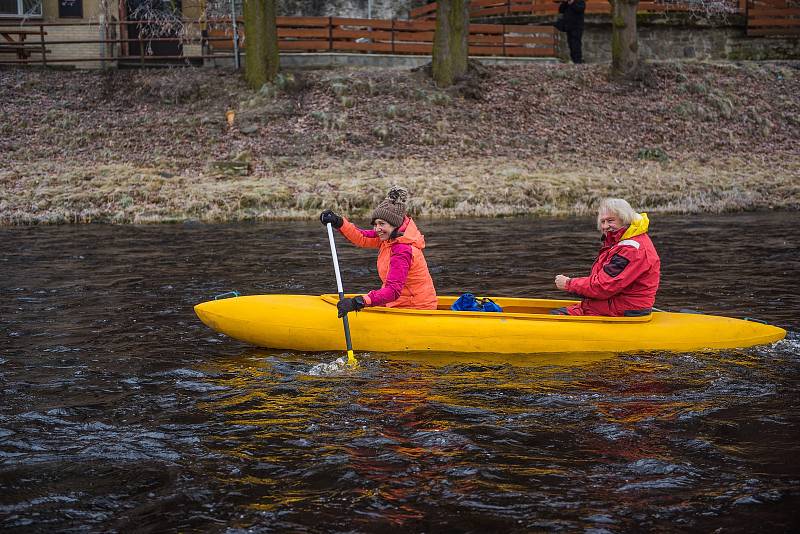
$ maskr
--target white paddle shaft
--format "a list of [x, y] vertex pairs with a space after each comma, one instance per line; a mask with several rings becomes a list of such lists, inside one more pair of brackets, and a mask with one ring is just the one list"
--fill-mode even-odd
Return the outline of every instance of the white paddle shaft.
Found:
[[343, 295], [343, 289], [339, 267], [338, 257], [337, 255], [332, 227], [331, 223], [327, 223], [327, 229], [335, 272], [336, 279], [338, 292], [340, 296]]

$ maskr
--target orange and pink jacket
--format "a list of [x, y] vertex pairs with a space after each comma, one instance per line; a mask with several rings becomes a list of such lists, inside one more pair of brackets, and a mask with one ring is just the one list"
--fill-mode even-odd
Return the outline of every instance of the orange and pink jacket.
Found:
[[357, 227], [345, 218], [342, 226], [339, 230], [352, 244], [364, 248], [378, 248], [377, 270], [383, 283], [381, 289], [371, 291], [363, 296], [367, 306], [379, 306], [421, 309], [436, 309], [438, 304], [436, 293], [423, 252], [425, 245], [424, 238], [411, 218], [406, 217], [398, 230], [398, 237], [382, 242], [374, 230], [365, 230]]

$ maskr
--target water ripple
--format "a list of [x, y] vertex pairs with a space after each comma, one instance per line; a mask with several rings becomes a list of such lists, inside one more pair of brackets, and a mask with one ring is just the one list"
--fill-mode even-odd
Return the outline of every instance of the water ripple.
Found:
[[626, 484], [617, 489], [620, 492], [624, 492], [644, 490], [646, 491], [651, 490], [679, 489], [688, 487], [692, 485], [692, 480], [688, 477], [681, 476], [677, 477], [668, 477], [659, 479], [637, 482]]
[[[788, 339], [770, 346], [717, 352], [528, 356], [358, 353], [357, 368], [339, 364], [343, 350], [316, 354], [248, 347], [210, 331], [195, 318], [192, 305], [234, 288], [246, 294], [281, 291], [317, 294], [333, 291], [327, 237], [317, 224], [302, 221], [241, 225], [31, 227], [1, 229], [3, 274], [0, 278], [0, 333], [4, 343], [0, 363], [0, 530], [74, 532], [630, 532], [793, 531], [800, 489], [798, 426], [800, 419], [800, 342], [796, 282], [800, 277], [800, 238], [785, 229], [796, 226], [796, 212], [693, 217], [653, 216], [653, 237], [661, 253], [663, 274], [658, 306], [672, 309], [691, 308], [718, 315], [758, 317], [789, 328]], [[425, 254], [441, 294], [463, 293], [464, 287], [489, 294], [560, 297], [551, 282], [555, 272], [586, 273], [597, 249], [592, 220], [564, 219], [421, 221], [429, 243]], [[344, 245], [339, 252], [348, 290], [361, 292], [376, 287], [375, 254]]]

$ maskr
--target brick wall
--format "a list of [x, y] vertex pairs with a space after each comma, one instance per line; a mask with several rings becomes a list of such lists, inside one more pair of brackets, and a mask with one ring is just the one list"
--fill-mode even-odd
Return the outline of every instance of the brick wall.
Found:
[[[48, 34], [45, 40], [52, 41], [83, 41], [104, 39], [99, 26], [55, 26], [46, 28]], [[98, 43], [77, 43], [75, 44], [63, 44], [47, 45], [51, 52], [48, 56], [49, 59], [63, 59], [100, 58], [103, 51], [102, 45]], [[76, 61], [74, 64], [76, 68], [99, 68], [101, 65], [99, 61]], [[110, 50], [106, 49], [105, 54], [109, 57]]]

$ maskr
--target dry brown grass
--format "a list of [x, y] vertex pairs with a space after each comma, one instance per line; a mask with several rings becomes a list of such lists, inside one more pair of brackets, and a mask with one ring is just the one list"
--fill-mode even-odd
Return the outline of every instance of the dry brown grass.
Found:
[[90, 170], [74, 168], [65, 173], [62, 165], [40, 164], [24, 175], [8, 172], [0, 173], [0, 184], [8, 193], [0, 202], [0, 224], [81, 223], [98, 222], [121, 223], [143, 223], [194, 220], [213, 222], [315, 217], [325, 207], [356, 217], [365, 215], [383, 196], [391, 184], [402, 183], [412, 191], [411, 211], [422, 217], [572, 215], [591, 213], [600, 197], [623, 196], [640, 210], [684, 213], [771, 209], [800, 209], [800, 157], [782, 163], [782, 173], [776, 173], [766, 164], [735, 158], [710, 166], [692, 162], [670, 163], [643, 162], [633, 165], [610, 163], [589, 168], [573, 167], [542, 169], [528, 162], [506, 158], [448, 161], [433, 167], [428, 161], [417, 159], [365, 160], [346, 162], [323, 159], [283, 170], [279, 176], [217, 177], [193, 173], [173, 174], [153, 168], [145, 169], [129, 165], [104, 165]]

